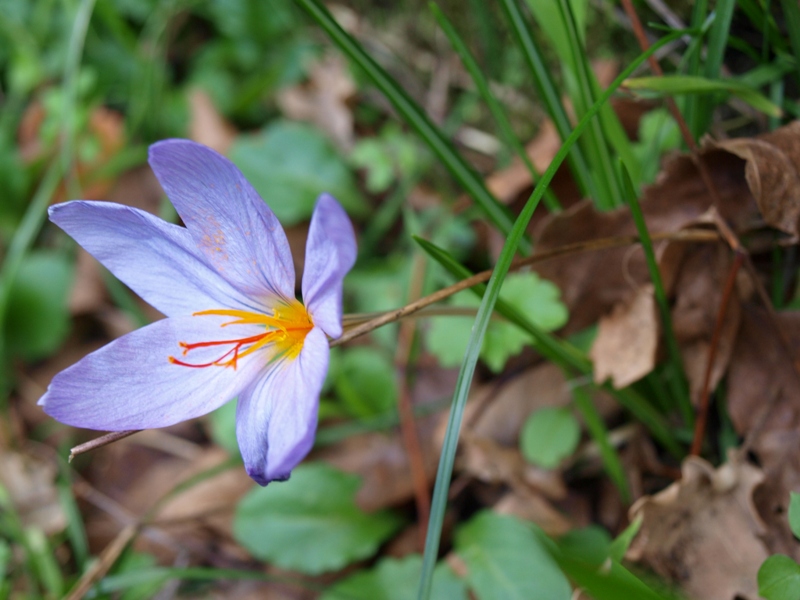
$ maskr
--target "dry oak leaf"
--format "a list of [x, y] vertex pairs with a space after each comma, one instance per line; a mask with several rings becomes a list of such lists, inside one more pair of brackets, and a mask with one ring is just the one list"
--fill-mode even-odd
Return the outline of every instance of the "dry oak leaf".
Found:
[[689, 456], [682, 464], [682, 479], [655, 495], [641, 498], [630, 508], [630, 519], [643, 518], [641, 529], [628, 551], [627, 558], [645, 564], [662, 576], [680, 585], [689, 597], [707, 600], [758, 600], [757, 571], [769, 554], [759, 537], [766, 531], [753, 502], [754, 489], [764, 480], [763, 472], [732, 452], [727, 462], [716, 469], [702, 458]]
[[590, 352], [594, 365], [594, 381], [599, 384], [610, 377], [615, 388], [621, 389], [644, 377], [654, 368], [657, 354], [660, 326], [654, 294], [653, 284], [647, 284], [640, 287], [627, 302], [618, 303], [610, 314], [602, 317], [599, 324], [598, 333]]
[[796, 121], [775, 131], [755, 138], [744, 138], [728, 140], [714, 144], [710, 147], [722, 149], [745, 160], [745, 178], [750, 189], [767, 224], [791, 235], [794, 242], [800, 239], [798, 228], [800, 217], [800, 121]]

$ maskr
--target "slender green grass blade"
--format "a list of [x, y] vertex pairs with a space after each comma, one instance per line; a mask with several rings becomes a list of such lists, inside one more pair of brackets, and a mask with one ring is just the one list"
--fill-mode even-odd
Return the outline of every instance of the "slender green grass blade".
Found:
[[[490, 87], [479, 66], [467, 47], [451, 23], [435, 3], [431, 3], [430, 7], [440, 27], [448, 38], [452, 46], [459, 56], [463, 64], [470, 74], [481, 96], [486, 103], [499, 127], [506, 142], [523, 162], [531, 175], [532, 180], [535, 184], [540, 180], [540, 175], [531, 161], [524, 147], [513, 131], [511, 124], [505, 114], [500, 103], [492, 92]], [[542, 201], [551, 212], [560, 210], [561, 206], [551, 189], [547, 189]]]
[[[690, 27], [698, 32], [684, 55], [684, 59], [687, 63], [686, 74], [692, 76], [698, 76], [702, 74], [702, 62], [703, 42], [706, 34], [703, 26], [708, 18], [708, 0], [696, 0], [692, 12]], [[694, 139], [697, 140], [703, 132], [699, 130], [699, 96], [687, 96], [682, 106], [682, 112]]]
[[534, 191], [516, 220], [497, 261], [494, 271], [489, 281], [476, 317], [457, 381], [436, 478], [431, 512], [426, 540], [423, 567], [418, 596], [420, 600], [429, 600], [434, 571], [447, 501], [447, 492], [452, 474], [459, 434], [469, 390], [485, 332], [497, 301], [502, 283], [509, 269], [519, 243], [538, 203], [543, 196], [545, 187], [551, 182], [557, 170], [575, 143], [602, 106], [639, 65], [662, 46], [680, 37], [681, 31], [666, 36], [630, 64], [602, 94], [577, 125], [564, 143], [543, 175], [540, 184]]
[[[0, 270], [0, 323], [4, 323], [9, 300], [9, 292], [23, 262], [26, 254], [32, 245], [45, 219], [47, 208], [60, 180], [62, 163], [56, 160], [49, 166], [40, 183], [27, 209], [25, 214], [10, 243]], [[0, 334], [0, 403], [4, 402], [10, 383], [9, 375], [6, 371], [7, 359], [7, 350], [5, 346], [4, 337]]]
[[[560, 93], [546, 65], [539, 47], [530, 33], [516, 0], [502, 0], [502, 5], [516, 40], [530, 69], [537, 92], [557, 130], [562, 141], [567, 139], [572, 129], [568, 116], [560, 98]], [[591, 176], [590, 166], [581, 147], [575, 145], [571, 150], [567, 160], [574, 178], [584, 196], [597, 198], [599, 193], [596, 185]]]
[[606, 472], [619, 491], [624, 503], [629, 504], [632, 499], [630, 488], [619, 455], [610, 440], [608, 431], [599, 413], [593, 403], [591, 398], [582, 387], [574, 387], [572, 391], [575, 404], [581, 415], [588, 431], [593, 440], [597, 443]]
[[[599, 119], [592, 119], [584, 135], [588, 156], [601, 195], [593, 200], [600, 210], [610, 210], [621, 202], [621, 188], [611, 158], [608, 145]], [[577, 28], [569, 0], [557, 0], [558, 12], [566, 33], [570, 57], [571, 72], [577, 83], [576, 93], [572, 97], [578, 115], [582, 116], [594, 102], [596, 82], [586, 59], [582, 39]]]
[[800, 7], [797, 2], [790, 0], [781, 0], [781, 5], [783, 9], [784, 17], [791, 47], [795, 60], [795, 64], [798, 81], [800, 81]]
[[684, 374], [680, 350], [673, 330], [670, 310], [651, 239], [637, 196], [624, 164], [620, 163], [620, 167], [626, 200], [639, 235], [650, 275], [654, 288], [654, 293], [659, 309], [672, 368], [671, 384], [674, 398], [686, 426], [692, 427], [694, 423], [694, 411], [692, 407], [687, 384]]
[[624, 85], [627, 89], [655, 92], [663, 96], [670, 96], [684, 94], [729, 94], [737, 97], [768, 116], [777, 118], [782, 116], [783, 112], [780, 106], [770, 100], [751, 86], [733, 79], [713, 80], [702, 77], [698, 77], [683, 75], [665, 75], [667, 76], [633, 78], [626, 81]]
[[[715, 5], [715, 17], [709, 33], [705, 56], [703, 60], [703, 75], [708, 79], [714, 80], [719, 79], [725, 52], [729, 40], [731, 20], [737, 0], [718, 0]], [[698, 99], [698, 120], [696, 124], [698, 128], [696, 133], [698, 138], [707, 130], [710, 124], [717, 101], [714, 95], [704, 95]]]
[[[486, 216], [504, 235], [508, 235], [513, 225], [513, 220], [507, 208], [498, 202], [485, 186], [481, 178], [455, 149], [441, 131], [383, 68], [369, 56], [358, 42], [343, 30], [323, 5], [316, 0], [296, 0], [314, 21], [325, 30], [331, 39], [369, 78], [387, 98], [402, 117], [420, 136], [482, 210]], [[530, 243], [524, 239], [520, 249], [526, 253], [530, 251]]]
[[273, 582], [280, 583], [314, 591], [324, 591], [324, 586], [303, 579], [277, 576], [258, 571], [252, 571], [232, 569], [223, 569], [207, 567], [152, 567], [105, 577], [94, 586], [87, 598], [95, 598], [102, 594], [107, 594], [121, 591], [148, 583], [157, 582], [166, 582], [170, 580], [199, 581], [243, 580]]
[[785, 35], [778, 26], [773, 16], [769, 11], [770, 0], [767, 0], [767, 6], [762, 6], [763, 0], [761, 2], [754, 0], [738, 0], [737, 4], [737, 8], [743, 12], [752, 23], [754, 27], [761, 29], [763, 34], [762, 45], [765, 51], [762, 55], [766, 61], [769, 55], [770, 46], [779, 52], [786, 53], [789, 51], [789, 42], [785, 39]]

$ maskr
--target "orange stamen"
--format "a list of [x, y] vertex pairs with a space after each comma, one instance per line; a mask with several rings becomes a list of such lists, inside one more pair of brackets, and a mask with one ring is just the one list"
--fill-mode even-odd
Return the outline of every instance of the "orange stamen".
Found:
[[271, 346], [275, 349], [271, 359], [287, 356], [294, 359], [301, 351], [306, 334], [312, 329], [313, 323], [309, 314], [300, 302], [295, 301], [289, 304], [282, 305], [280, 309], [272, 309], [272, 315], [238, 310], [219, 309], [195, 312], [192, 316], [221, 316], [234, 317], [233, 321], [222, 323], [221, 327], [250, 324], [263, 325], [265, 329], [264, 333], [231, 340], [217, 340], [188, 343], [179, 341], [179, 346], [183, 349], [182, 356], [187, 356], [192, 350], [217, 346], [230, 347], [219, 358], [205, 363], [191, 363], [169, 356], [170, 363], [185, 367], [200, 368], [216, 366], [237, 368], [238, 360], [260, 349]]

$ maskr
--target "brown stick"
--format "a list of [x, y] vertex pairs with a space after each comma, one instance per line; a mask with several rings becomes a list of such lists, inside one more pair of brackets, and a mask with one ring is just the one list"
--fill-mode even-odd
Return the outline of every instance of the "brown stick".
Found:
[[[491, 269], [476, 274], [395, 310], [389, 311], [349, 329], [340, 337], [330, 342], [331, 347], [341, 345], [384, 325], [404, 318], [451, 296], [460, 291], [488, 281], [493, 273]], [[553, 258], [571, 254], [626, 246], [640, 242], [638, 236], [619, 236], [569, 244], [519, 260], [512, 264], [511, 271], [535, 264]], [[715, 241], [719, 239], [719, 233], [701, 229], [688, 229], [679, 231], [650, 234], [653, 240], [703, 241]]]
[[698, 411], [690, 454], [700, 456], [708, 418], [710, 391], [710, 383], [714, 362], [719, 345], [727, 309], [736, 284], [736, 277], [745, 257], [744, 252], [735, 252], [734, 261], [729, 272], [723, 291], [709, 350]]
[[[641, 22], [631, 0], [622, 0], [623, 7], [631, 22], [633, 30], [642, 51], [645, 52], [649, 49], [650, 45]], [[681, 131], [682, 136], [688, 147], [693, 153], [697, 151], [697, 145], [675, 101], [670, 95], [665, 98], [669, 110], [679, 127]], [[658, 61], [654, 55], [650, 55], [648, 61], [652, 70], [658, 77], [663, 76], [663, 72]]]
[[80, 600], [87, 594], [94, 583], [105, 575], [108, 571], [116, 562], [120, 555], [135, 536], [138, 530], [138, 525], [131, 524], [122, 529], [117, 535], [112, 542], [107, 545], [100, 555], [99, 560], [92, 564], [70, 591], [64, 600]]
[[[416, 327], [415, 321], [402, 321], [399, 329], [395, 359], [398, 381], [398, 407], [400, 419], [400, 428], [404, 446], [408, 457], [417, 510], [419, 551], [424, 549], [430, 510], [430, 496], [424, 458], [417, 428], [411, 399], [409, 366]], [[409, 299], [418, 299], [422, 291], [425, 264], [423, 257], [419, 256], [414, 261]]]
[[141, 431], [142, 430], [128, 430], [126, 431], [112, 432], [71, 448], [68, 460], [70, 462], [78, 455], [115, 442]]

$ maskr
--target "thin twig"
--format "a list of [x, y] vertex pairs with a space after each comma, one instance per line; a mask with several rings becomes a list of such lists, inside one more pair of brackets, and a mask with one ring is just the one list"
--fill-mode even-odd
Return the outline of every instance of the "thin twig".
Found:
[[117, 535], [112, 542], [108, 544], [102, 552], [98, 560], [92, 564], [70, 591], [64, 600], [80, 600], [84, 598], [96, 581], [103, 577], [116, 562], [118, 558], [135, 536], [138, 530], [138, 525], [131, 524], [122, 529]]
[[77, 456], [84, 453], [115, 442], [130, 436], [142, 430], [126, 430], [128, 431], [111, 432], [89, 441], [71, 448], [68, 460], [70, 462]]
[[734, 291], [737, 275], [745, 257], [745, 252], [735, 252], [734, 261], [729, 272], [723, 291], [708, 354], [707, 364], [706, 366], [698, 411], [690, 454], [699, 456], [701, 451], [707, 423], [710, 393], [710, 384], [714, 363], [721, 338], [728, 306]]
[[[385, 312], [374, 318], [346, 330], [343, 335], [330, 343], [331, 347], [341, 345], [387, 324], [407, 317], [431, 305], [441, 301], [463, 290], [488, 281], [494, 271], [490, 269], [476, 274], [400, 308]], [[517, 270], [550, 259], [572, 254], [627, 246], [639, 242], [639, 236], [619, 236], [569, 244], [516, 261], [509, 270]], [[654, 240], [662, 240], [708, 242], [719, 240], [719, 233], [699, 228], [674, 232], [654, 233], [650, 236]]]
[[[630, 20], [635, 35], [642, 51], [645, 52], [649, 49], [650, 44], [641, 22], [631, 0], [622, 0], [623, 7]], [[697, 151], [697, 145], [673, 97], [667, 96], [665, 99], [669, 110], [680, 129], [685, 142], [693, 154]], [[663, 72], [656, 57], [651, 55], [648, 60], [652, 70], [657, 76], [663, 76]]]

